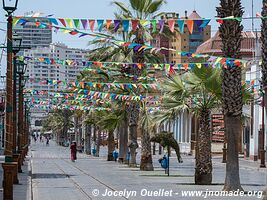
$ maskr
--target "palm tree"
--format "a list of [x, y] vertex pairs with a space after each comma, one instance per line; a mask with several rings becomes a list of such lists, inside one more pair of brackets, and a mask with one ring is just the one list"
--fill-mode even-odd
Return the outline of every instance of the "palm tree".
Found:
[[220, 70], [215, 69], [211, 68], [199, 68], [195, 67], [193, 71], [183, 75], [179, 75], [170, 77], [165, 81], [163, 83], [163, 89], [166, 93], [166, 97], [164, 97], [163, 102], [163, 109], [167, 110], [163, 116], [163, 119], [167, 119], [174, 118], [179, 112], [183, 112], [188, 110], [197, 115], [200, 123], [199, 133], [197, 137], [196, 153], [195, 181], [196, 184], [212, 184], [212, 172], [211, 149], [211, 139], [210, 116], [212, 109], [218, 107], [221, 95], [220, 84], [221, 84], [219, 76]]
[[[123, 2], [115, 1], [113, 2], [120, 10], [121, 17], [125, 19], [129, 18], [134, 19], [142, 19], [153, 18], [165, 2], [165, 0], [129, 0], [129, 6], [126, 6]], [[129, 114], [129, 137], [130, 141], [129, 145], [131, 157], [130, 162], [130, 166], [136, 166], [136, 150], [138, 147], [137, 138], [137, 134], [138, 120], [140, 108], [139, 104], [136, 102], [131, 102], [129, 105], [127, 110]], [[139, 28], [134, 33], [135, 37], [133, 41], [138, 44], [144, 44], [145, 42], [144, 37], [147, 30], [139, 24]], [[144, 54], [141, 50], [140, 52], [136, 51], [133, 56], [133, 62], [138, 63], [144, 63]], [[142, 74], [140, 70], [134, 67], [133, 67], [126, 72], [129, 74], [138, 75]]]
[[102, 119], [97, 123], [100, 127], [101, 129], [109, 131], [108, 132], [108, 154], [107, 161], [111, 161], [114, 160], [113, 155], [114, 154], [112, 154], [115, 149], [114, 132], [120, 125], [122, 120], [123, 120], [123, 110], [121, 113], [121, 110], [117, 110], [116, 112], [112, 112], [112, 113], [106, 111], [102, 112], [101, 113]]
[[153, 171], [154, 169], [152, 160], [151, 145], [150, 137], [151, 131], [149, 131], [153, 129], [154, 124], [152, 115], [148, 112], [146, 102], [142, 102], [141, 107], [140, 114], [140, 118], [141, 138], [141, 145], [142, 143], [141, 155], [140, 170], [145, 171]]
[[73, 122], [71, 118], [72, 114], [74, 114], [70, 111], [65, 109], [63, 110], [58, 110], [54, 112], [50, 113], [44, 124], [43, 128], [46, 129], [43, 131], [49, 131], [51, 130], [57, 134], [57, 142], [61, 145], [68, 140], [68, 132], [73, 126]]
[[[227, 148], [227, 152], [226, 175], [225, 179], [224, 190], [230, 191], [237, 190], [242, 190], [240, 182], [239, 171], [238, 150], [237, 146], [241, 132], [241, 119], [243, 104], [242, 98], [241, 69], [239, 66], [234, 65], [232, 66], [228, 65], [227, 68], [222, 68], [222, 97], [223, 109], [225, 124], [225, 133], [228, 141]], [[222, 51], [224, 57], [233, 58], [240, 58], [240, 52], [243, 26], [242, 26], [240, 21], [236, 20], [224, 20], [219, 28], [220, 34], [222, 41]], [[218, 17], [223, 18], [231, 16], [238, 17], [242, 17], [244, 12], [241, 4], [241, 0], [220, 0], [220, 7], [217, 7], [217, 11]]]

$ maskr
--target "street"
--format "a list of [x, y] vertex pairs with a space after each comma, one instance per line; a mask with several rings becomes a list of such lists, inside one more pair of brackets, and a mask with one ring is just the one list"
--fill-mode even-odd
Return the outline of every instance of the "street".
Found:
[[[221, 158], [213, 158], [213, 185], [209, 186], [199, 186], [194, 185], [194, 156], [183, 156], [184, 163], [178, 164], [174, 156], [170, 161], [170, 177], [167, 177], [157, 161], [158, 155], [154, 156], [154, 163], [155, 171], [149, 172], [142, 172], [137, 168], [130, 168], [126, 165], [113, 162], [107, 162], [105, 157], [102, 156], [98, 158], [79, 153], [78, 158], [76, 162], [71, 162], [69, 148], [56, 146], [55, 142], [51, 141], [50, 147], [38, 142], [32, 144], [31, 151], [31, 166], [32, 172], [31, 177], [32, 199], [37, 200], [59, 200], [68, 199], [73, 200], [96, 199], [187, 199], [262, 199], [262, 192], [266, 183], [266, 171], [263, 169], [258, 169], [254, 162], [244, 161], [240, 162], [240, 170], [241, 182], [246, 196], [242, 197], [223, 197], [218, 194], [223, 188], [225, 173], [225, 164], [220, 163]], [[184, 191], [203, 191], [199, 197], [185, 195]], [[260, 191], [253, 196], [248, 197], [254, 192]], [[102, 149], [102, 155], [106, 152]], [[200, 195], [198, 194], [189, 193], [192, 195]]]

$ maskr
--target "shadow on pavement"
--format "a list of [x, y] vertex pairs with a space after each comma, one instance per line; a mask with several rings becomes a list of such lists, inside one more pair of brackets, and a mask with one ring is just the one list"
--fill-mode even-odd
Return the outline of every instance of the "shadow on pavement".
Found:
[[47, 179], [52, 178], [50, 179], [59, 178], [69, 178], [71, 176], [75, 176], [73, 175], [63, 174], [47, 173], [35, 173], [37, 174], [32, 174], [32, 179]]

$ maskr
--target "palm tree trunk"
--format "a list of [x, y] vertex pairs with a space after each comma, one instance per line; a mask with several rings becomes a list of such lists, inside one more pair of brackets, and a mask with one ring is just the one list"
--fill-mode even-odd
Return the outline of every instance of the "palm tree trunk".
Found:
[[120, 127], [119, 128], [119, 161], [122, 162], [126, 162], [126, 161], [128, 150], [127, 143], [128, 145], [128, 120], [126, 119], [125, 121], [124, 119]]
[[68, 119], [69, 121], [68, 115], [69, 117], [68, 110], [66, 109], [63, 110], [64, 116], [64, 124], [62, 133], [61, 137], [62, 137], [64, 141], [60, 141], [62, 144], [60, 145], [63, 145], [63, 142], [66, 142], [68, 139]]
[[114, 161], [113, 152], [115, 149], [114, 133], [114, 130], [110, 130], [108, 133], [108, 152], [107, 161]]
[[[130, 149], [130, 160], [129, 165], [133, 167], [137, 166], [136, 165], [136, 149], [138, 148], [137, 137], [138, 120], [139, 116], [140, 106], [137, 102], [132, 102], [129, 106], [128, 112], [129, 116], [129, 145], [128, 145]], [[144, 56], [142, 51], [139, 52], [138, 50], [134, 51], [133, 62], [136, 63], [144, 63]], [[142, 30], [138, 29], [135, 34], [136, 36], [134, 43], [135, 42], [138, 44], [144, 44], [144, 42]], [[136, 66], [134, 66], [131, 68], [129, 73], [136, 76], [140, 76], [141, 72]], [[138, 89], [134, 89], [133, 88], [134, 92], [139, 93]]]
[[[227, 64], [226, 68], [223, 67], [222, 72], [222, 96], [223, 108], [225, 123], [225, 132], [228, 141], [227, 152], [226, 175], [224, 189], [228, 191], [233, 191], [242, 190], [240, 182], [239, 171], [238, 148], [238, 139], [241, 132], [241, 118], [243, 105], [242, 94], [242, 86], [241, 82], [242, 76], [241, 71], [241, 67], [234, 64]], [[236, 20], [226, 20], [221, 24], [219, 28], [220, 34], [222, 41], [222, 50], [224, 57], [231, 58], [240, 58], [240, 53], [243, 27], [240, 21]], [[218, 17], [224, 18], [230, 16], [238, 17], [242, 17], [244, 12], [241, 4], [241, 0], [220, 0], [220, 7], [217, 8]]]
[[78, 117], [76, 116], [74, 116], [74, 126], [75, 140], [78, 146], [79, 144], [79, 139], [77, 138], [79, 138], [78, 134], [79, 136], [78, 123]]
[[240, 117], [225, 116], [225, 124], [228, 126], [225, 126], [227, 134], [228, 144], [227, 154], [226, 175], [225, 181], [224, 190], [230, 191], [240, 189], [238, 190], [242, 190], [240, 183], [239, 171], [238, 152], [238, 145], [237, 147], [240, 132], [241, 122]]
[[206, 109], [202, 109], [200, 113], [199, 120], [200, 118], [200, 126], [199, 133], [197, 136], [197, 140], [196, 153], [197, 151], [196, 158], [195, 179], [195, 184], [202, 185], [210, 185], [212, 182], [212, 170], [211, 149], [211, 139], [210, 120], [209, 122], [210, 116], [210, 111]]
[[85, 145], [84, 143], [85, 148], [85, 152], [87, 155], [91, 155], [91, 126], [87, 124], [85, 126]]
[[141, 140], [142, 144], [141, 157], [140, 170], [145, 171], [152, 171], [154, 170], [153, 166], [151, 150], [151, 145], [149, 132], [143, 128], [142, 127], [142, 131]]
[[101, 132], [97, 127], [97, 131], [96, 129], [97, 133], [97, 134], [96, 149], [96, 157], [99, 157], [100, 150], [101, 136]]
[[129, 105], [129, 110], [131, 110], [129, 118], [129, 141], [128, 146], [130, 149], [130, 157], [129, 166], [132, 167], [136, 167], [137, 163], [136, 162], [136, 149], [138, 148], [137, 137], [137, 130], [139, 114], [139, 104], [137, 103], [133, 103]]

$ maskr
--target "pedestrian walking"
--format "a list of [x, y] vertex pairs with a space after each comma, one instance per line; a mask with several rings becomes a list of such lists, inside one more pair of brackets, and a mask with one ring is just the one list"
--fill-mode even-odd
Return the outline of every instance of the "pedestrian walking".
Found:
[[46, 137], [46, 146], [49, 146], [49, 137]]
[[73, 141], [70, 147], [71, 151], [71, 161], [74, 162], [75, 162], [75, 161], [77, 158], [77, 145], [75, 141]]

